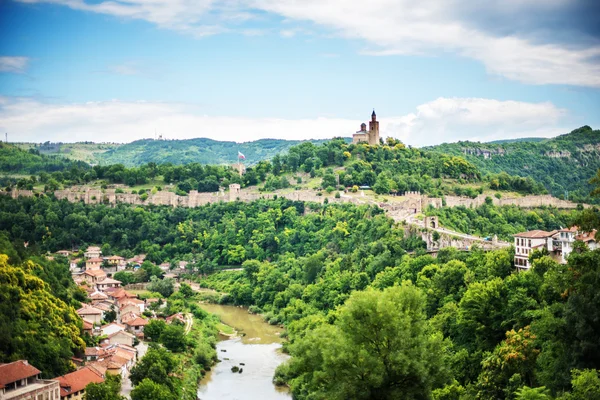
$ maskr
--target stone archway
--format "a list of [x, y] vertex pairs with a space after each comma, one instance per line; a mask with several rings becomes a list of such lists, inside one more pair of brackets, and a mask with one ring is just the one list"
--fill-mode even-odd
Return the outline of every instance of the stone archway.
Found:
[[425, 226], [428, 228], [436, 229], [439, 228], [439, 221], [437, 216], [430, 216], [425, 218]]

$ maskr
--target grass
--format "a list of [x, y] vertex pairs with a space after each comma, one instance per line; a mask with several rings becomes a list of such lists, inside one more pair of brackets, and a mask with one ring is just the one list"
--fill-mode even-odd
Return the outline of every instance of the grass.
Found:
[[136, 294], [139, 298], [163, 298], [161, 297], [163, 296], [158, 293], [149, 291], [150, 290], [126, 290], [132, 294]]
[[226, 333], [224, 334], [230, 335], [235, 333], [235, 331], [232, 327], [221, 322], [220, 322], [216, 324], [216, 328], [221, 332]]

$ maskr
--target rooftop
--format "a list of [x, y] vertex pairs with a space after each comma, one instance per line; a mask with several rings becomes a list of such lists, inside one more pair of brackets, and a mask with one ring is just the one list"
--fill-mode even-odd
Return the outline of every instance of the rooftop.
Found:
[[78, 315], [97, 315], [102, 314], [102, 310], [99, 309], [95, 307], [87, 305], [84, 305], [84, 306], [76, 311]]
[[525, 238], [545, 238], [550, 237], [557, 233], [555, 230], [550, 232], [545, 231], [541, 230], [531, 230], [533, 231], [529, 231], [520, 233], [514, 235], [514, 237]]
[[42, 372], [30, 364], [29, 364], [27, 360], [19, 360], [11, 363], [0, 364], [0, 387], [3, 387], [13, 382], [31, 377], [36, 376]]
[[63, 397], [73, 393], [76, 393], [84, 389], [90, 383], [99, 383], [104, 382], [104, 378], [95, 370], [85, 366], [84, 368], [57, 378], [60, 386], [60, 395]]

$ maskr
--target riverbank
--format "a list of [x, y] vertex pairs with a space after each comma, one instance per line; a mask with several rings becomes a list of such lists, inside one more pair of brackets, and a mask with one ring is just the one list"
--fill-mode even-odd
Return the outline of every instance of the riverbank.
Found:
[[222, 323], [238, 332], [238, 336], [222, 335], [216, 346], [219, 361], [202, 379], [198, 387], [197, 396], [203, 400], [221, 399], [278, 400], [292, 398], [286, 387], [278, 387], [273, 384], [273, 378], [276, 368], [289, 357], [281, 352], [281, 347], [283, 329], [277, 326], [270, 325], [259, 315], [249, 313], [248, 309], [229, 305], [224, 305], [201, 303], [200, 307], [213, 315], [217, 315]]

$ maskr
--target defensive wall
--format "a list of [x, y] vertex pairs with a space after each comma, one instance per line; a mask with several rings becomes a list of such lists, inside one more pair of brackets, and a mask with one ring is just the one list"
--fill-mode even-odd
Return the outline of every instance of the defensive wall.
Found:
[[[245, 190], [234, 184], [228, 192], [222, 191], [210, 193], [192, 191], [186, 196], [180, 196], [170, 191], [160, 191], [153, 194], [149, 193], [144, 195], [128, 193], [117, 193], [116, 189], [100, 189], [85, 187], [74, 187], [67, 189], [54, 191], [54, 196], [58, 199], [65, 199], [71, 202], [77, 202], [82, 201], [86, 204], [113, 204], [122, 203], [138, 205], [161, 205], [177, 207], [195, 207], [221, 201], [241, 201], [248, 202], [263, 198], [270, 199], [276, 197], [282, 197], [292, 200], [323, 203], [326, 197], [329, 202], [348, 202], [356, 204], [363, 204], [376, 203], [371, 199], [366, 197], [343, 195], [338, 199], [333, 196], [318, 195], [316, 191], [299, 190], [287, 193], [258, 193]], [[443, 199], [430, 197], [414, 192], [408, 192], [390, 202], [379, 202], [378, 205], [396, 219], [404, 219], [411, 215], [420, 213], [430, 205], [436, 208], [442, 207], [444, 203], [446, 207], [463, 206], [469, 208], [481, 206], [489, 196], [481, 195], [474, 198], [455, 196], [447, 196]], [[491, 197], [493, 204], [498, 206], [513, 205], [525, 208], [548, 206], [565, 209], [575, 209], [579, 204], [546, 195], [529, 195], [520, 197]], [[10, 194], [13, 198], [22, 197], [31, 197], [37, 195], [33, 191], [13, 189], [10, 193], [0, 192], [4, 194]]]

